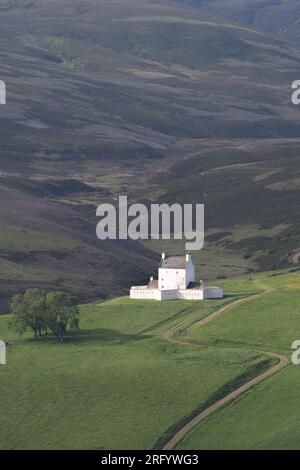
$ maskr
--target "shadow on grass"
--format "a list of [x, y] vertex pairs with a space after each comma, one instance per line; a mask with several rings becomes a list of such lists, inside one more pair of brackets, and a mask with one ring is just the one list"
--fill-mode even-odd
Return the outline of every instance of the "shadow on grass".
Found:
[[264, 292], [261, 290], [257, 291], [250, 291], [231, 293], [225, 293], [223, 298], [226, 299], [242, 298], [252, 296]]
[[[99, 342], [97, 343], [120, 344], [125, 344], [130, 342], [134, 342], [143, 340], [147, 340], [152, 336], [145, 336], [138, 334], [124, 334], [116, 330], [110, 329], [102, 329], [84, 329], [77, 332], [73, 331], [68, 331], [67, 335], [65, 336], [63, 344], [77, 344]], [[32, 338], [24, 338], [23, 342], [27, 343], [36, 344], [59, 344], [57, 340], [54, 335], [50, 334], [49, 335], [40, 337], [36, 340]]]
[[124, 344], [129, 342], [133, 342], [148, 339], [150, 338], [148, 336], [144, 336], [137, 334], [124, 334], [119, 331], [111, 329], [102, 329], [87, 329], [81, 330], [80, 329], [78, 333], [70, 332], [66, 339], [73, 342], [77, 344], [87, 342], [97, 342], [114, 344]]
[[[277, 360], [269, 357], [251, 365], [237, 376], [229, 380], [222, 385], [203, 403], [202, 403], [189, 414], [181, 418], [167, 429], [163, 435], [158, 438], [153, 448], [155, 450], [161, 450], [167, 442], [184, 426], [201, 413], [240, 387], [269, 369], [277, 363]], [[202, 422], [198, 422], [197, 427], [201, 426]], [[182, 440], [185, 439], [186, 435], [184, 435]], [[224, 405], [222, 409], [224, 409]]]

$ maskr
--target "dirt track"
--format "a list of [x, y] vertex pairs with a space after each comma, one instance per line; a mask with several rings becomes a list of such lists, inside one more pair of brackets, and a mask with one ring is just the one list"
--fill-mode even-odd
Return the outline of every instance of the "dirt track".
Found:
[[[289, 361], [286, 357], [275, 352], [264, 351], [260, 351], [269, 356], [278, 360], [277, 364], [266, 371], [263, 372], [236, 389], [201, 412], [180, 428], [169, 440], [162, 449], [166, 450], [175, 449], [177, 445], [186, 435], [190, 431], [203, 420], [208, 416], [215, 412], [251, 388], [277, 372], [287, 365]], [[192, 327], [192, 329], [198, 328], [218, 317], [224, 314], [228, 311], [243, 303], [251, 301], [268, 293], [267, 291], [245, 298], [239, 299], [223, 307], [197, 322]], [[184, 320], [163, 333], [162, 333], [161, 337], [166, 340], [174, 342], [178, 344], [196, 347], [202, 347], [194, 342], [187, 340], [176, 340], [173, 335], [176, 331], [188, 324], [188, 320]]]

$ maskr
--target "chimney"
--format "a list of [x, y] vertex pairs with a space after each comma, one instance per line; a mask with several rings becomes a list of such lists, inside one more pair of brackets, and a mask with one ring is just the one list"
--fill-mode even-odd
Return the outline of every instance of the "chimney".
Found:
[[163, 260], [165, 260], [165, 253], [162, 253], [161, 258]]
[[186, 253], [186, 260], [187, 262], [191, 260], [191, 254], [190, 253]]

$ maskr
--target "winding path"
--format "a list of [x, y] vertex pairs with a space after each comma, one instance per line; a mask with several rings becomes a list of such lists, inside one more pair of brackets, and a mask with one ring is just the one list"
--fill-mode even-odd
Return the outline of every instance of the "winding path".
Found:
[[[269, 369], [263, 372], [237, 388], [227, 395], [214, 403], [194, 417], [184, 425], [164, 444], [163, 449], [168, 450], [175, 449], [178, 443], [182, 441], [186, 434], [196, 427], [201, 421], [247, 391], [251, 388], [279, 371], [288, 364], [289, 360], [284, 356], [275, 352], [263, 351], [259, 351], [271, 357], [277, 359], [277, 364]], [[270, 289], [263, 292], [246, 298], [236, 300], [233, 302], [222, 307], [206, 317], [198, 321], [191, 326], [191, 329], [198, 328], [231, 310], [239, 305], [256, 299], [270, 292]], [[166, 340], [182, 345], [189, 345], [195, 347], [202, 347], [198, 344], [190, 340], [176, 339], [174, 337], [175, 332], [189, 325], [189, 320], [186, 319], [162, 333], [161, 337]]]

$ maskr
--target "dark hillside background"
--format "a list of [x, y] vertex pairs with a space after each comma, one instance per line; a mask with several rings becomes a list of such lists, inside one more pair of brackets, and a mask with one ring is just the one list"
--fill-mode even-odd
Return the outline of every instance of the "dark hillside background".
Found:
[[31, 286], [42, 286], [48, 289], [60, 288], [77, 294], [82, 301], [126, 293], [130, 284], [146, 280], [155, 269], [159, 250], [181, 251], [184, 247], [175, 243], [163, 248], [159, 243], [99, 242], [95, 235], [95, 207], [102, 202], [116, 201], [119, 194], [129, 194], [130, 201], [206, 203], [206, 247], [195, 255], [199, 274], [211, 278], [281, 267], [297, 268], [292, 260], [300, 249], [299, 230], [300, 177], [299, 172], [300, 138], [300, 111], [290, 102], [292, 81], [300, 78], [300, 50], [297, 43], [299, 7], [292, 1], [211, 1], [195, 2], [135, 0], [6, 0], [0, 0], [0, 41], [1, 79], [7, 82], [7, 106], [0, 106], [0, 290], [2, 311], [6, 311], [12, 294]]

